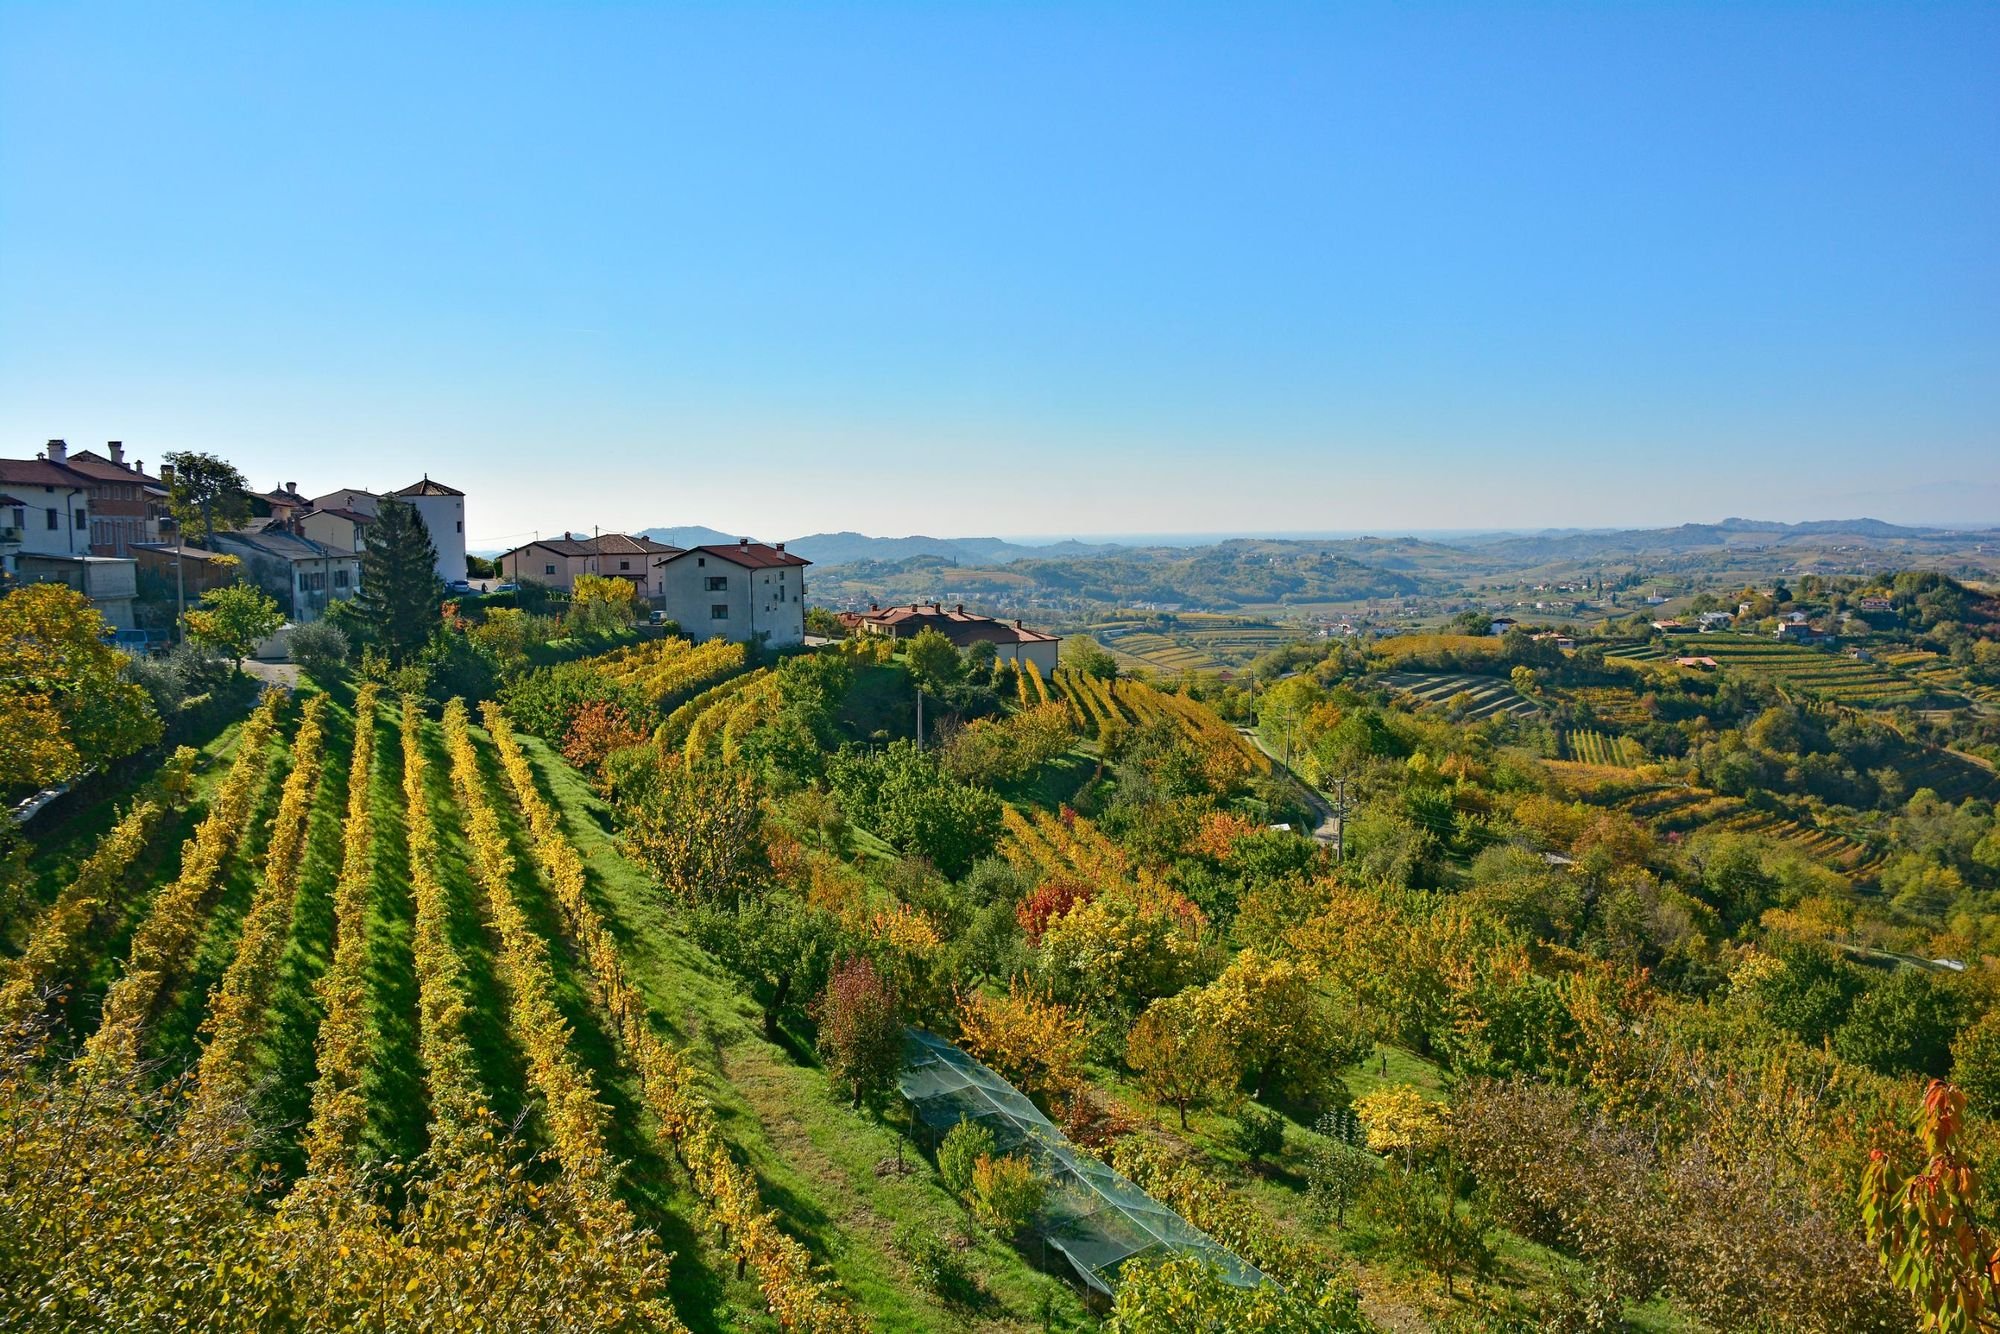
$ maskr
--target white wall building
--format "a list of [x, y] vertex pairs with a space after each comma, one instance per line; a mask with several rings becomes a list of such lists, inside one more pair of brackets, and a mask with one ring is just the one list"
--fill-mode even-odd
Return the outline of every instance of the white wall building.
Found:
[[698, 640], [716, 637], [747, 643], [762, 641], [771, 647], [795, 646], [804, 642], [804, 569], [810, 562], [783, 549], [742, 539], [735, 545], [700, 546], [656, 560], [662, 609], [688, 637]]
[[422, 481], [394, 492], [395, 497], [412, 505], [424, 520], [437, 553], [436, 569], [440, 578], [448, 582], [466, 580], [468, 572], [464, 519], [465, 496], [463, 492], [434, 481], [426, 476]]
[[41, 459], [0, 461], [0, 529], [0, 546], [8, 572], [16, 570], [16, 557], [23, 554], [75, 556], [90, 555], [89, 478], [60, 464]]

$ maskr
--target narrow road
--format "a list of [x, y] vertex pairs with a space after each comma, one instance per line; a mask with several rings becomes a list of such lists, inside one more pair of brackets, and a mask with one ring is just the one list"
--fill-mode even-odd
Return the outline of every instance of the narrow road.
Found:
[[1320, 792], [1288, 766], [1279, 752], [1272, 748], [1251, 728], [1236, 729], [1271, 760], [1277, 768], [1289, 776], [1304, 796], [1317, 821], [1311, 835], [1316, 841], [1329, 845], [1338, 841], [1341, 833], [1341, 822], [1330, 804]]

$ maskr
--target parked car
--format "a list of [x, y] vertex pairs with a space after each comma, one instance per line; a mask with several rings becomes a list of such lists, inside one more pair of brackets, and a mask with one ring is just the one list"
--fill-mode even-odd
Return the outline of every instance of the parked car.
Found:
[[504, 582], [493, 587], [489, 590], [494, 593], [513, 593], [518, 591], [518, 585], [513, 582]]
[[447, 585], [447, 591], [456, 594], [470, 594], [473, 590], [469, 581], [461, 579], [450, 581]]

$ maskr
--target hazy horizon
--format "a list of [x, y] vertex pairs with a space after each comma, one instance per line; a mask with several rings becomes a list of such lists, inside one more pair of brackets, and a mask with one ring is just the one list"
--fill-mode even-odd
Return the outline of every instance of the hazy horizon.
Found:
[[256, 487], [396, 487], [426, 473], [467, 491], [470, 545], [493, 548], [570, 521], [632, 531], [670, 512], [754, 532], [1420, 531], [1667, 526], [1711, 514], [1961, 523], [2000, 513], [2000, 156], [1991, 151], [2000, 9], [1976, 5], [1347, 6], [662, 8], [499, 3], [474, 7], [4, 6], [0, 30], [0, 453], [121, 439], [135, 458], [205, 448], [237, 461]]

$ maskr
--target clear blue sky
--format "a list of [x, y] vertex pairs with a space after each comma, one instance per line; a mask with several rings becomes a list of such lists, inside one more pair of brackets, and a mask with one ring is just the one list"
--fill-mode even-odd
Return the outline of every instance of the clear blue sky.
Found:
[[565, 527], [703, 523], [775, 538], [833, 528], [946, 534], [1510, 526], [1842, 515], [2000, 519], [2000, 5], [1871, 5], [501, 5], [29, 5], [0, 7], [0, 446], [122, 438], [149, 463], [173, 447], [231, 456], [261, 485], [388, 487], [428, 473], [468, 490], [474, 545]]

